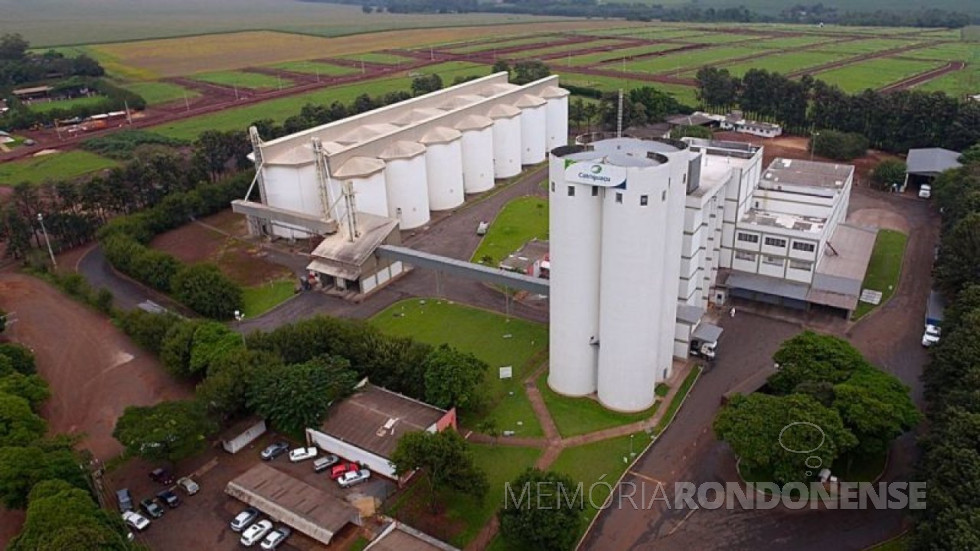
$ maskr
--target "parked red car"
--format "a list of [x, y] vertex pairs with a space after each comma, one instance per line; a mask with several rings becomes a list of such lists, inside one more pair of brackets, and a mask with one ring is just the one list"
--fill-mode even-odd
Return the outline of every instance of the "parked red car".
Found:
[[342, 476], [347, 472], [358, 472], [360, 469], [359, 465], [355, 463], [347, 461], [343, 461], [333, 466], [330, 472], [330, 479], [337, 479]]

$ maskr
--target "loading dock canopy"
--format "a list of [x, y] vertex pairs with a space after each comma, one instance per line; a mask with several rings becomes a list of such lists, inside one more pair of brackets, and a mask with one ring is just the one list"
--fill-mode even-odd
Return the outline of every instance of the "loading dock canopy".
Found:
[[722, 327], [709, 323], [700, 323], [694, 331], [691, 338], [704, 342], [717, 342], [723, 331]]
[[934, 177], [946, 170], [960, 167], [962, 165], [957, 161], [961, 153], [941, 148], [924, 148], [920, 149], [910, 149], [907, 158], [907, 173], [913, 175]]
[[348, 503], [326, 492], [264, 464], [259, 464], [228, 483], [225, 492], [247, 504], [255, 507], [276, 521], [281, 522], [328, 546], [334, 535], [348, 523], [361, 524], [359, 511]]

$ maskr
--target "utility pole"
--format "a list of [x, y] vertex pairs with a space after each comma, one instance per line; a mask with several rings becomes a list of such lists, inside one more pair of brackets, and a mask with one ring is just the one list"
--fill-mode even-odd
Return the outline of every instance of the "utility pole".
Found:
[[50, 241], [49, 237], [43, 222], [43, 216], [40, 212], [37, 214], [37, 218], [41, 226], [42, 232], [45, 238], [46, 243], [50, 258], [54, 269], [57, 269], [57, 265], [55, 257]]
[[622, 137], [623, 117], [624, 93], [623, 89], [619, 89], [618, 100], [617, 125], [617, 137]]
[[810, 161], [813, 161], [815, 148], [815, 144], [816, 138], [820, 135], [819, 132], [814, 132], [811, 137], [810, 148]]
[[233, 85], [235, 96], [237, 101], [240, 99], [237, 87], [237, 85]]
[[281, 74], [277, 74], [278, 88], [280, 90], [282, 90], [282, 83]]
[[243, 313], [239, 310], [234, 310], [234, 316], [236, 320], [241, 338], [243, 347], [247, 347], [244, 333], [241, 330], [241, 323], [245, 317]]
[[132, 124], [132, 119], [129, 107], [128, 106], [128, 101], [124, 101], [124, 106], [127, 120], [129, 125], [131, 126]]
[[189, 102], [187, 97], [186, 90], [183, 94], [183, 98], [185, 103], [185, 107], [188, 112], [189, 110]]

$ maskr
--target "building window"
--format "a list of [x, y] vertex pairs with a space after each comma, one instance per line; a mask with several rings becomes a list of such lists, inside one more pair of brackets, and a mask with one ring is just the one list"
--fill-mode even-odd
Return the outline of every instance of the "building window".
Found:
[[807, 242], [794, 241], [792, 245], [793, 250], [801, 251], [806, 252], [815, 252], [815, 244]]
[[599, 187], [597, 186], [592, 186], [591, 193], [592, 197], [597, 197], [599, 194]]
[[738, 232], [737, 236], [737, 240], [750, 243], [759, 243], [759, 236], [754, 234], [750, 234]]
[[665, 190], [663, 191], [662, 192], [662, 201], [666, 201], [667, 195], [667, 191]]
[[765, 255], [762, 260], [764, 264], [782, 267], [784, 264], [784, 258]]
[[640, 198], [640, 206], [647, 206], [648, 204], [648, 195], [641, 195]]
[[764, 244], [767, 246], [785, 248], [786, 244], [786, 240], [778, 238], [770, 237], [766, 237], [764, 240]]
[[615, 202], [621, 204], [623, 201], [623, 196], [621, 192], [616, 192], [615, 198]]
[[804, 261], [792, 260], [791, 258], [789, 266], [792, 269], [807, 271], [812, 271], [813, 262]]
[[552, 181], [551, 184], [551, 192], [555, 192], [555, 190], [556, 186], [554, 181]]
[[737, 260], [741, 260], [755, 262], [756, 258], [756, 254], [743, 251], [735, 250], [735, 257]]
[[567, 195], [570, 197], [574, 197], [575, 195], [575, 187], [573, 186], [568, 186]]

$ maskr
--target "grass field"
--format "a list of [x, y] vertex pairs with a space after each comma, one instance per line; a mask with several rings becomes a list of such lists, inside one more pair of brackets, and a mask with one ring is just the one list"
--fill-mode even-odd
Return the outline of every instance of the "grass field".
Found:
[[471, 541], [504, 503], [505, 485], [518, 477], [525, 469], [532, 467], [540, 454], [539, 449], [509, 446], [491, 446], [475, 444], [471, 446], [475, 464], [488, 475], [489, 491], [482, 501], [459, 493], [446, 493], [441, 501], [445, 508], [445, 519], [432, 520], [427, 511], [428, 507], [424, 481], [416, 482], [414, 486], [388, 506], [388, 513], [412, 526], [461, 548]]
[[162, 104], [180, 100], [193, 98], [198, 96], [199, 92], [168, 82], [147, 81], [124, 84], [125, 88], [143, 97], [150, 106]]
[[[814, 51], [799, 51], [799, 52], [780, 54], [767, 56], [751, 61], [724, 66], [732, 74], [736, 76], [743, 76], [749, 69], [763, 69], [773, 72], [785, 74], [802, 69], [816, 66], [838, 60], [841, 56], [830, 53]], [[688, 74], [694, 75], [696, 71]]]
[[[906, 235], [898, 231], [882, 229], [878, 233], [872, 254], [864, 280], [861, 288], [882, 291], [881, 305], [888, 301], [894, 292], [899, 280], [907, 239]], [[876, 306], [860, 301], [851, 319], [858, 320], [876, 307]]]
[[102, 96], [89, 96], [64, 100], [41, 102], [35, 102], [30, 105], [31, 110], [37, 112], [48, 112], [57, 109], [68, 109], [76, 107], [84, 107], [95, 106], [107, 100]]
[[[623, 48], [612, 51], [594, 53], [576, 56], [573, 54], [569, 61], [572, 66], [577, 66], [597, 64], [613, 60], [618, 60], [629, 57], [668, 50], [679, 47], [681, 45], [670, 43], [663, 43], [627, 48]], [[557, 59], [550, 63], [557, 65], [566, 65], [565, 60]]]
[[[373, 317], [370, 323], [387, 334], [412, 337], [420, 341], [435, 345], [446, 343], [462, 351], [471, 353], [488, 364], [490, 368], [484, 387], [484, 394], [492, 406], [484, 415], [476, 416], [464, 412], [463, 420], [468, 426], [483, 419], [494, 420], [499, 430], [514, 430], [518, 436], [541, 436], [542, 432], [523, 389], [523, 380], [542, 359], [548, 344], [548, 331], [546, 326], [518, 319], [508, 319], [496, 313], [435, 299], [410, 299], [395, 304]], [[513, 378], [501, 380], [498, 376], [498, 367], [513, 366]]]
[[410, 57], [392, 54], [372, 52], [336, 56], [340, 59], [344, 59], [360, 61], [367, 63], [371, 63], [389, 65], [396, 65], [413, 61]]
[[[227, 130], [244, 129], [252, 122], [262, 119], [270, 119], [281, 122], [290, 116], [298, 114], [301, 108], [308, 103], [321, 103], [328, 104], [333, 101], [349, 102], [362, 93], [367, 93], [375, 96], [398, 90], [409, 90], [412, 79], [403, 73], [394, 76], [353, 84], [331, 87], [304, 94], [267, 101], [243, 107], [228, 109], [215, 113], [153, 127], [152, 131], [171, 137], [192, 140], [205, 130]], [[489, 73], [489, 66], [463, 62], [450, 62], [426, 68], [426, 72], [434, 72], [440, 75], [444, 82], [451, 82], [458, 75], [484, 75]]]
[[739, 42], [755, 42], [761, 39], [757, 36], [732, 33], [719, 32], [717, 33], [706, 33], [688, 37], [681, 39], [683, 42], [705, 44], [723, 44]]
[[[631, 72], [662, 73], [670, 73], [686, 69], [695, 69], [702, 66], [716, 64], [723, 60], [752, 55], [758, 55], [759, 51], [752, 48], [735, 46], [731, 47], [721, 47], [704, 49], [672, 54], [660, 57], [638, 60], [626, 63], [626, 70]], [[608, 65], [610, 69], [618, 69], [618, 65], [612, 63]]]
[[562, 437], [565, 438], [640, 421], [650, 418], [661, 405], [659, 401], [649, 408], [641, 412], [628, 414], [615, 412], [604, 407], [595, 399], [588, 397], [581, 397], [575, 398], [562, 396], [551, 390], [547, 383], [547, 373], [537, 379], [536, 384], [555, 423]]
[[247, 89], [263, 89], [284, 88], [292, 85], [292, 81], [286, 79], [264, 74], [238, 71], [224, 71], [222, 72], [204, 73], [193, 75], [192, 78], [199, 81], [231, 87], [235, 87]]
[[572, 70], [566, 70], [559, 67], [554, 67], [556, 73], [560, 75], [562, 83], [595, 88], [604, 91], [614, 91], [620, 88], [629, 89], [645, 86], [649, 86], [668, 93], [684, 104], [691, 106], [697, 105], [695, 88], [686, 86], [643, 81], [629, 78], [629, 74], [624, 75], [624, 78], [599, 76], [576, 73]]
[[294, 295], [296, 282], [290, 278], [256, 286], [243, 288], [243, 300], [244, 304], [242, 312], [247, 319], [260, 315]]
[[269, 68], [280, 69], [287, 71], [308, 74], [318, 74], [322, 76], [340, 76], [359, 72], [359, 69], [350, 67], [320, 62], [310, 61], [295, 61], [273, 65]]
[[491, 223], [490, 228], [472, 257], [472, 262], [482, 262], [486, 256], [491, 258], [484, 264], [495, 266], [502, 260], [517, 250], [532, 238], [547, 239], [548, 233], [548, 208], [546, 199], [537, 197], [521, 197], [508, 202]]
[[649, 25], [641, 27], [638, 27], [590, 31], [584, 34], [599, 36], [612, 36], [626, 38], [638, 38], [652, 40], [662, 40], [693, 41], [693, 38], [701, 35], [708, 34], [703, 31], [692, 28], [679, 28], [672, 26]]
[[[583, 492], [585, 509], [582, 513], [582, 520], [578, 530], [579, 536], [583, 534], [588, 524], [604, 503], [610, 492], [609, 487], [614, 485], [631, 460], [630, 453], [639, 454], [649, 443], [651, 438], [645, 431], [631, 435], [565, 449], [551, 466], [550, 470], [564, 473], [570, 476], [574, 482], [583, 484], [584, 488]], [[604, 484], [593, 485], [601, 480]]]
[[[360, 6], [307, 2], [285, 2], [278, 0], [169, 0], [163, 3], [146, 0], [102, 0], [77, 4], [54, 0], [34, 0], [27, 2], [16, 0], [0, 0], [0, 33], [20, 32], [35, 46], [97, 43], [263, 29], [303, 33], [331, 37], [394, 29], [415, 29], [477, 25], [481, 26], [565, 20], [569, 19], [500, 14], [413, 14], [363, 13]], [[602, 27], [623, 26], [622, 21], [587, 23]]]
[[852, 93], [860, 92], [868, 88], [875, 89], [942, 65], [942, 62], [916, 61], [907, 59], [885, 58], [877, 58], [855, 64], [814, 74], [814, 77], [829, 84], [835, 84], [845, 91]]
[[790, 49], [804, 47], [828, 42], [833, 39], [821, 36], [800, 36], [798, 37], [783, 37], [761, 40], [749, 43], [748, 45], [755, 48], [770, 50], [771, 49]]
[[88, 152], [78, 150], [51, 154], [20, 160], [7, 162], [0, 164], [0, 186], [10, 186], [23, 182], [36, 184], [49, 180], [69, 179], [87, 174], [96, 171], [116, 166], [115, 162]]
[[504, 54], [501, 56], [511, 59], [530, 59], [553, 54], [569, 54], [573, 55], [578, 51], [599, 47], [607, 47], [614, 48], [623, 42], [613, 39], [603, 39], [581, 43], [560, 45], [537, 49], [526, 50], [514, 53]]
[[843, 54], [865, 54], [908, 46], [912, 44], [909, 40], [899, 39], [876, 38], [870, 39], [851, 41], [851, 40], [828, 44], [819, 47], [819, 51]]
[[496, 49], [535, 44], [541, 43], [544, 48], [553, 37], [536, 35], [532, 36], [499, 40], [480, 41], [474, 44], [464, 44], [448, 48], [449, 52], [460, 54], [490, 51]]

